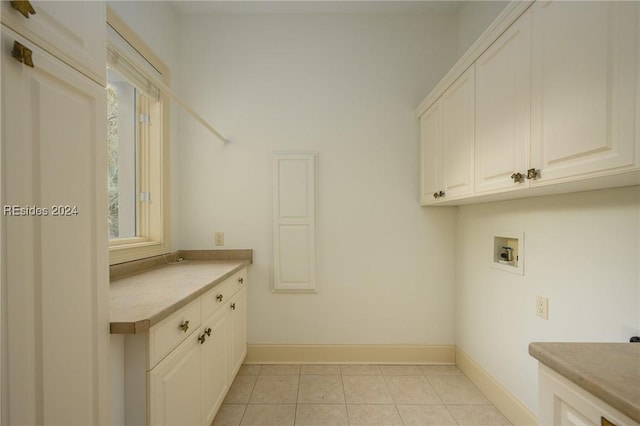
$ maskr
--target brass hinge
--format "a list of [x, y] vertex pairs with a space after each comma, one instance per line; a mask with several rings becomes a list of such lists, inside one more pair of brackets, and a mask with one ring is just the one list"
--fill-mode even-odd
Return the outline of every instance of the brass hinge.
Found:
[[34, 64], [32, 58], [32, 50], [26, 47], [17, 41], [14, 41], [13, 49], [11, 53], [14, 58], [18, 61], [30, 67], [34, 68]]
[[17, 0], [15, 1], [10, 1], [11, 6], [20, 13], [26, 18], [28, 19], [30, 14], [36, 14], [36, 12], [32, 5], [31, 5], [29, 1], [25, 0]]

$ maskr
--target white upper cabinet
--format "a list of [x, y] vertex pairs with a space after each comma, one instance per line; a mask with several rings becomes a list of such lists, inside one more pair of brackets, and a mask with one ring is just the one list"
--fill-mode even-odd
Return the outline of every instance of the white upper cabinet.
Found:
[[515, 1], [511, 3], [418, 107], [421, 129], [421, 204], [452, 205], [640, 184], [640, 2], [588, 2], [540, 1], [533, 3]]
[[[105, 85], [106, 65], [106, 10], [104, 2], [98, 1], [35, 1], [31, 2], [21, 1], [17, 2], [1, 1], [1, 21], [10, 28], [19, 33], [82, 73], [89, 77], [101, 85]], [[33, 13], [23, 10], [29, 17], [25, 17], [21, 11], [13, 7], [12, 3], [21, 8], [31, 5]]]
[[474, 99], [475, 93], [474, 67], [472, 64], [443, 95], [441, 99], [442, 117], [441, 147], [440, 151], [442, 168], [441, 172], [444, 196], [448, 198], [471, 194], [473, 190], [473, 157], [474, 135]]
[[530, 76], [531, 22], [529, 10], [507, 30], [476, 62], [476, 96], [475, 193], [499, 190], [521, 189], [530, 185], [525, 177], [529, 162], [530, 122]]
[[472, 65], [446, 90], [438, 101], [434, 104], [420, 117], [421, 127], [421, 204], [427, 204], [438, 203], [447, 200], [471, 194], [473, 190], [473, 154], [474, 132], [474, 66]]
[[427, 204], [435, 202], [438, 198], [438, 192], [442, 187], [439, 175], [439, 158], [438, 147], [440, 139], [441, 115], [440, 103], [436, 102], [420, 117], [421, 156], [421, 204]]
[[573, 179], [632, 166], [636, 161], [635, 142], [635, 128], [637, 124], [638, 64], [638, 8], [636, 2], [580, 2], [548, 1], [533, 4], [532, 95], [532, 167], [540, 171], [540, 176], [533, 184], [562, 180]]

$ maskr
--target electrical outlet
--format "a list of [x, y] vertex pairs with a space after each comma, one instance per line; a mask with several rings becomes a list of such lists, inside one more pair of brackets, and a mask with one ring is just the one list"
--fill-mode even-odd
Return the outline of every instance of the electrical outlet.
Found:
[[548, 298], [542, 297], [543, 296], [540, 296], [536, 297], [536, 315], [544, 319], [548, 319]]
[[224, 233], [222, 232], [216, 232], [214, 235], [215, 242], [215, 246], [224, 246]]

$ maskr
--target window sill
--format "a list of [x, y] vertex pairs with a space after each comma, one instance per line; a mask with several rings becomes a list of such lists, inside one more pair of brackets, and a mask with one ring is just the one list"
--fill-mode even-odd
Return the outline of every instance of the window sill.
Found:
[[156, 241], [146, 241], [142, 242], [111, 246], [109, 249], [109, 264], [111, 265], [131, 261], [164, 254], [169, 252], [168, 244]]

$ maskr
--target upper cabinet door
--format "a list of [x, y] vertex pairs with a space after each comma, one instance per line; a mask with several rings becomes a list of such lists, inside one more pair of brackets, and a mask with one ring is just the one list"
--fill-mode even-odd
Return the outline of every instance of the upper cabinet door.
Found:
[[9, 1], [1, 1], [1, 19], [4, 24], [65, 62], [101, 85], [105, 85], [106, 63], [106, 14], [105, 3], [101, 1], [34, 1], [30, 2], [35, 13], [25, 17], [18, 10], [14, 9]]
[[421, 176], [421, 204], [424, 205], [434, 203], [437, 199], [436, 193], [442, 189], [439, 177], [439, 146], [440, 142], [441, 114], [440, 103], [436, 101], [420, 118], [420, 134], [421, 142], [420, 146]]
[[540, 1], [533, 4], [532, 93], [532, 156], [531, 167], [540, 170], [541, 175], [536, 182], [569, 180], [632, 166], [635, 162], [635, 129], [637, 117], [638, 11], [636, 2], [588, 2]]
[[442, 111], [441, 146], [440, 152], [442, 169], [441, 173], [444, 196], [448, 198], [471, 194], [473, 190], [473, 179], [474, 159], [473, 161], [475, 127], [474, 122], [475, 110], [474, 99], [475, 95], [474, 90], [474, 65], [472, 65], [445, 91], [440, 100]]
[[508, 189], [520, 189], [528, 186], [528, 181], [524, 180], [529, 160], [530, 124], [530, 80], [531, 22], [529, 10], [509, 28], [476, 62], [476, 107], [475, 192], [483, 192]]

